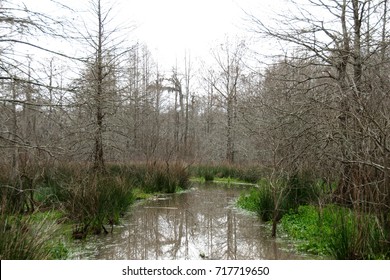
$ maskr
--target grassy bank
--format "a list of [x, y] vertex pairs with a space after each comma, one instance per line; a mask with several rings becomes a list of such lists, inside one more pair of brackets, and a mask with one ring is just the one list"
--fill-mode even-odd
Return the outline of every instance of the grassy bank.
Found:
[[276, 224], [280, 224], [279, 232], [287, 233], [290, 238], [295, 240], [299, 249], [313, 254], [324, 255], [337, 259], [390, 259], [390, 245], [385, 241], [387, 234], [381, 226], [375, 215], [365, 212], [358, 212], [348, 208], [332, 204], [330, 198], [333, 187], [319, 180], [314, 180], [304, 176], [296, 175], [287, 179], [279, 179], [273, 182], [263, 179], [258, 182], [259, 188], [253, 189], [248, 193], [241, 195], [237, 201], [238, 206], [247, 210], [257, 213], [262, 220], [273, 224], [272, 228], [276, 233]]
[[[54, 259], [65, 258], [66, 249], [59, 236], [68, 235], [64, 238], [84, 239], [90, 234], [108, 233], [120, 222], [120, 218], [127, 210], [134, 200], [146, 197], [150, 194], [157, 193], [170, 193], [187, 188], [189, 175], [186, 168], [179, 164], [154, 163], [154, 164], [120, 165], [108, 165], [106, 171], [98, 173], [92, 171], [88, 166], [80, 165], [66, 165], [36, 168], [32, 168], [15, 179], [6, 176], [9, 172], [3, 172], [0, 181], [0, 195], [1, 199], [0, 210], [0, 253], [1, 259]], [[49, 213], [61, 213], [60, 217], [56, 217]], [[38, 219], [35, 217], [43, 217], [45, 214], [50, 218]], [[64, 233], [64, 227], [71, 229]], [[53, 239], [59, 241], [53, 243]]]
[[384, 242], [385, 236], [374, 215], [363, 213], [359, 214], [347, 208], [334, 205], [328, 205], [320, 209], [314, 206], [300, 206], [297, 212], [293, 212], [284, 216], [281, 220], [282, 229], [286, 231], [290, 236], [300, 241], [299, 249], [317, 254], [329, 255], [336, 259], [390, 259], [389, 248]]

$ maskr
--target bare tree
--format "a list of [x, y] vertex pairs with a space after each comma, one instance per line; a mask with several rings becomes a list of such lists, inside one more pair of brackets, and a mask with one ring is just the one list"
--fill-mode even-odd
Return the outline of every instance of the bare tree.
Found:
[[[38, 62], [34, 57], [27, 54], [26, 47], [46, 55], [60, 56], [64, 58], [72, 58], [60, 51], [45, 46], [34, 38], [51, 39], [64, 38], [66, 26], [63, 22], [38, 11], [35, 11], [24, 5], [19, 5], [10, 1], [0, 1], [0, 23], [1, 27], [0, 38], [0, 79], [2, 83], [2, 89], [0, 93], [1, 109], [1, 118], [0, 145], [2, 152], [1, 162], [12, 162], [10, 178], [14, 188], [20, 192], [20, 209], [23, 209], [26, 197], [23, 193], [32, 193], [35, 178], [40, 175], [39, 166], [43, 164], [48, 157], [54, 157], [52, 145], [48, 145], [42, 138], [43, 133], [42, 129], [47, 110], [52, 106], [45, 95], [47, 89], [54, 90], [54, 86], [44, 79], [37, 68]], [[32, 203], [26, 207], [33, 207]]]
[[[390, 206], [389, 201], [390, 187], [388, 183], [389, 127], [388, 123], [389, 111], [383, 107], [389, 105], [389, 95], [384, 92], [388, 87], [383, 71], [388, 68], [388, 32], [386, 24], [388, 15], [387, 1], [320, 1], [314, 0], [305, 5], [299, 5], [293, 2], [295, 11], [279, 18], [278, 24], [271, 26], [264, 23], [254, 16], [250, 16], [257, 34], [284, 42], [290, 48], [285, 54], [287, 63], [300, 75], [287, 77], [286, 88], [295, 95], [299, 92], [306, 105], [321, 111], [331, 117], [316, 116], [316, 127], [311, 127], [299, 138], [300, 144], [307, 140], [315, 140], [317, 144], [312, 146], [311, 152], [328, 159], [328, 170], [338, 170], [338, 177], [333, 179], [339, 182], [336, 194], [339, 202], [353, 205], [358, 210], [376, 210], [381, 217]], [[286, 116], [282, 110], [276, 114], [287, 122], [292, 116], [306, 118], [311, 110], [300, 116], [294, 113], [296, 106]], [[313, 163], [313, 159], [309, 157], [306, 166], [310, 166], [309, 162]], [[318, 134], [317, 126], [323, 128]], [[293, 147], [291, 141], [288, 151]], [[288, 129], [295, 129], [288, 125]]]
[[113, 8], [109, 6], [101, 0], [91, 1], [90, 2], [90, 14], [92, 17], [92, 22], [84, 22], [85, 29], [78, 29], [79, 36], [83, 37], [83, 41], [89, 48], [89, 57], [86, 64], [86, 69], [83, 76], [80, 80], [84, 93], [88, 97], [85, 101], [84, 106], [88, 106], [92, 113], [93, 117], [91, 124], [93, 139], [93, 148], [92, 157], [94, 171], [105, 171], [105, 157], [104, 152], [107, 145], [107, 137], [106, 132], [108, 128], [108, 117], [113, 115], [116, 111], [115, 108], [120, 100], [118, 91], [120, 86], [118, 82], [118, 72], [126, 54], [130, 49], [123, 46], [124, 38], [118, 35], [120, 27], [111, 27], [112, 15]]
[[226, 110], [226, 161], [229, 163], [234, 163], [235, 157], [235, 125], [237, 118], [237, 105], [238, 85], [239, 79], [242, 74], [243, 68], [243, 58], [246, 46], [243, 41], [235, 45], [230, 45], [228, 41], [225, 45], [221, 44], [219, 49], [213, 51], [213, 56], [216, 63], [216, 69], [210, 71], [208, 81], [213, 88], [219, 95], [223, 103]]

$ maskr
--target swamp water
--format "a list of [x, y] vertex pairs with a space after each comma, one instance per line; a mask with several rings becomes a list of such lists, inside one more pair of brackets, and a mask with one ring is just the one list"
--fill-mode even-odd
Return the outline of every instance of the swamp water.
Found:
[[248, 187], [236, 185], [229, 186], [221, 184], [193, 184], [193, 188], [183, 193], [170, 195], [136, 203], [122, 220], [122, 224], [114, 228], [113, 234], [94, 236], [76, 245], [79, 251], [73, 254], [73, 259], [92, 259], [117, 260], [124, 259], [131, 260], [190, 259], [194, 260], [199, 259], [302, 259], [306, 257], [293, 251], [292, 246], [270, 237], [270, 230], [255, 216], [236, 208], [234, 204], [241, 192], [248, 191]]

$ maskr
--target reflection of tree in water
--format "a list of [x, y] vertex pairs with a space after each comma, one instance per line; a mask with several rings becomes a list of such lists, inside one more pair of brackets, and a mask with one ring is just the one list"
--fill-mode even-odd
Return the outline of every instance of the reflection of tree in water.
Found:
[[107, 259], [201, 259], [200, 255], [205, 258], [214, 259], [273, 259], [277, 258], [292, 259], [298, 257], [279, 249], [279, 245], [272, 239], [265, 237], [268, 233], [262, 232], [261, 224], [257, 218], [239, 213], [231, 205], [242, 189], [221, 187], [214, 185], [210, 187], [201, 187], [195, 191], [173, 196], [169, 199], [163, 200], [149, 201], [134, 208], [121, 234], [115, 233], [110, 240], [110, 244], [101, 247], [96, 258]]

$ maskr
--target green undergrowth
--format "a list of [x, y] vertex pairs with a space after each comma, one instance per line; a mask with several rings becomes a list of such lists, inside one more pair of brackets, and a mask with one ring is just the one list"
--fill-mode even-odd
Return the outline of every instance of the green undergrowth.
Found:
[[320, 180], [312, 180], [309, 176], [296, 174], [288, 178], [281, 178], [271, 183], [268, 179], [262, 178], [257, 183], [257, 188], [255, 188], [249, 193], [243, 193], [238, 200], [238, 206], [245, 209], [255, 212], [260, 216], [262, 220], [266, 222], [272, 220], [276, 210], [278, 220], [286, 213], [290, 212], [291, 210], [296, 211], [300, 205], [307, 205], [318, 201], [319, 197], [326, 196], [326, 192], [327, 184]]
[[213, 180], [213, 182], [218, 183], [235, 184], [252, 184], [250, 183], [240, 179], [228, 177], [226, 178], [218, 178]]
[[252, 212], [259, 213], [259, 193], [257, 189], [253, 188], [252, 188], [249, 193], [242, 193], [237, 200], [236, 205], [237, 203], [237, 206], [248, 211]]
[[229, 178], [215, 178], [212, 180], [207, 181], [204, 177], [190, 177], [190, 179], [188, 179], [192, 182], [201, 183], [213, 182], [214, 183], [233, 184], [252, 184], [239, 179], [233, 178], [227, 177]]
[[190, 182], [199, 183], [205, 183], [206, 181], [204, 177], [190, 177], [189, 180]]
[[281, 220], [282, 229], [291, 237], [300, 241], [299, 249], [316, 254], [325, 255], [329, 255], [336, 259], [385, 259], [390, 257], [388, 249], [383, 242], [385, 237], [374, 216], [367, 214], [357, 214], [350, 209], [333, 205], [328, 205], [321, 209], [309, 205], [299, 207], [297, 212], [292, 212], [285, 215]]
[[2, 214], [0, 217], [0, 259], [19, 260], [50, 259], [67, 259], [69, 251], [63, 232], [63, 226], [58, 222], [64, 217], [61, 212], [52, 210], [44, 212], [37, 211], [29, 215], [6, 215]]
[[254, 188], [247, 192], [241, 194], [237, 201], [237, 206], [257, 214], [263, 221], [273, 223], [274, 217], [281, 226], [278, 232], [283, 235], [286, 233], [288, 237], [296, 241], [298, 249], [313, 254], [327, 256], [336, 259], [390, 259], [390, 245], [385, 241], [388, 235], [380, 225], [375, 215], [367, 213], [361, 213], [348, 208], [325, 203], [322, 207], [316, 207], [319, 201], [326, 201], [332, 187], [319, 180], [312, 180], [298, 176], [289, 177], [289, 180], [278, 180], [272, 184], [264, 178], [258, 182], [258, 188]]
[[160, 193], [148, 193], [144, 191], [140, 188], [134, 188], [133, 191], [133, 195], [135, 200], [141, 200], [148, 199]]

